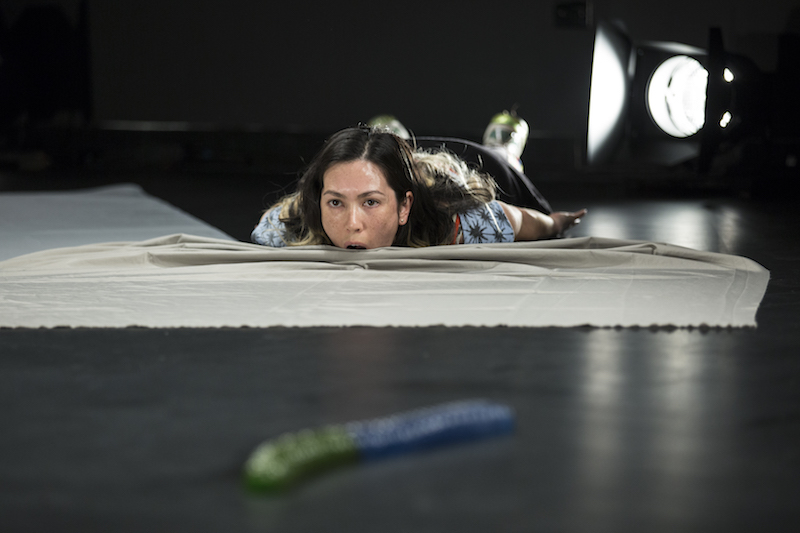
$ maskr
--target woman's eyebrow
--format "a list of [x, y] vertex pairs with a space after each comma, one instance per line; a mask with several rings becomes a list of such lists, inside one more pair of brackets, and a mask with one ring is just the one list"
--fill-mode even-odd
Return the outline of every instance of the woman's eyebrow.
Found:
[[359, 198], [373, 195], [377, 194], [378, 195], [385, 196], [385, 195], [382, 191], [378, 190], [370, 190], [372, 191], [367, 191], [358, 195]]
[[[360, 198], [368, 196], [375, 194], [386, 196], [382, 191], [378, 190], [370, 190], [359, 194], [357, 197]], [[345, 195], [337, 191], [329, 190], [324, 190], [321, 195], [329, 195], [338, 197], [345, 198]]]

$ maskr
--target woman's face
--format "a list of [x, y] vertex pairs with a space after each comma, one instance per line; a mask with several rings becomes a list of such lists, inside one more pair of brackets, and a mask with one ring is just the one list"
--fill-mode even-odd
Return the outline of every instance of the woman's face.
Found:
[[320, 201], [322, 226], [332, 243], [336, 246], [342, 248], [368, 249], [392, 245], [399, 226], [407, 222], [413, 198], [411, 191], [407, 191], [403, 200], [399, 205], [395, 192], [389, 185], [383, 173], [377, 165], [365, 160], [357, 160], [333, 165], [323, 174], [323, 186]]

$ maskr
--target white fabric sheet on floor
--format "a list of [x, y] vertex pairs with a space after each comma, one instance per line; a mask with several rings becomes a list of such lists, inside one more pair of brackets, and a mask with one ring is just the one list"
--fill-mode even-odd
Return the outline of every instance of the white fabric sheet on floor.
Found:
[[414, 326], [693, 326], [755, 326], [755, 314], [766, 289], [770, 272], [751, 260], [741, 257], [693, 250], [672, 245], [585, 237], [528, 243], [450, 246], [415, 249], [393, 248], [362, 251], [319, 247], [276, 249], [221, 239], [178, 234], [144, 241], [97, 244], [48, 250], [0, 262], [0, 327], [129, 327]]
[[186, 233], [201, 236], [225, 239], [230, 237], [221, 231], [159, 199], [149, 195], [136, 184], [120, 184], [99, 188], [54, 192], [7, 192], [0, 194], [0, 260], [46, 249], [112, 241], [139, 241], [176, 233]]

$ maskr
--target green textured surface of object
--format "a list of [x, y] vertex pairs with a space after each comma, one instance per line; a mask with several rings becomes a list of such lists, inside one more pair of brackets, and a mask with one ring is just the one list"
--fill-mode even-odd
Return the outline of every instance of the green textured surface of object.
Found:
[[355, 462], [359, 456], [353, 438], [341, 426], [331, 426], [316, 430], [306, 430], [296, 433], [287, 433], [274, 440], [265, 442], [256, 448], [245, 464], [244, 470], [246, 486], [255, 491], [279, 491], [312, 474], [347, 463]]

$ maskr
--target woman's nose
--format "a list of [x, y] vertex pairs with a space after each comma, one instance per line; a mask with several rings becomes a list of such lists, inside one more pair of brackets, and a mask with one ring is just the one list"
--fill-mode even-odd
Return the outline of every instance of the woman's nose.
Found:
[[362, 215], [359, 209], [355, 208], [351, 208], [348, 213], [347, 222], [349, 230], [354, 231], [362, 229]]

